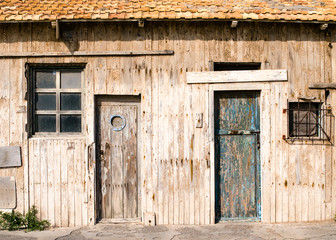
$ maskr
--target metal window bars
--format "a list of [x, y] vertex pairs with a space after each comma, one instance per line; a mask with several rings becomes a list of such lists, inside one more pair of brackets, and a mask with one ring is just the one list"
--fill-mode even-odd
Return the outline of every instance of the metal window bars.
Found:
[[288, 131], [287, 136], [283, 136], [284, 140], [291, 144], [295, 143], [308, 144], [332, 144], [332, 121], [334, 117], [331, 110], [330, 106], [322, 103], [322, 102], [303, 101], [299, 99], [298, 102], [288, 102], [288, 108], [284, 109], [284, 113], [287, 113], [287, 117]]

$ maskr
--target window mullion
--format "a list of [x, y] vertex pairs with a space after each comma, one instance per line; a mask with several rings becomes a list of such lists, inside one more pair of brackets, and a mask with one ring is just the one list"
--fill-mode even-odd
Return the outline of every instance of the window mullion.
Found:
[[59, 133], [60, 133], [60, 71], [57, 71], [56, 74], [56, 132]]

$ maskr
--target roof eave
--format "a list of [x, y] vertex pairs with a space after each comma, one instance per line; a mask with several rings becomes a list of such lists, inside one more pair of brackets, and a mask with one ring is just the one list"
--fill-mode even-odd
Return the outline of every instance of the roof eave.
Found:
[[[177, 22], [196, 22], [200, 21], [204, 22], [223, 21], [228, 21], [251, 22], [256, 22], [279, 23], [302, 23], [321, 24], [325, 23], [330, 24], [336, 24], [336, 18], [335, 21], [331, 20], [326, 21], [314, 20], [291, 20], [277, 19], [273, 20], [269, 19], [249, 19], [227, 18], [223, 19], [217, 18], [211, 18], [213, 19], [207, 18], [208, 19], [200, 18], [174, 18], [176, 19], [160, 18], [155, 19], [149, 18], [145, 19], [141, 18], [137, 19], [133, 18], [131, 19], [57, 19], [61, 23], [92, 22], [139, 22], [137, 21], [156, 22], [168, 21]], [[40, 23], [47, 22], [45, 23], [55, 22], [55, 20], [9, 20], [5, 21], [0, 21], [0, 23]]]

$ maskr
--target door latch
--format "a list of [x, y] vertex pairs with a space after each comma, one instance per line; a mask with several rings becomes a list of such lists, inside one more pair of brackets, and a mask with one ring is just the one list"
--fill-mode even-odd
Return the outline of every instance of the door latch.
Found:
[[257, 141], [256, 146], [257, 144], [257, 149], [260, 150], [260, 134], [256, 134]]

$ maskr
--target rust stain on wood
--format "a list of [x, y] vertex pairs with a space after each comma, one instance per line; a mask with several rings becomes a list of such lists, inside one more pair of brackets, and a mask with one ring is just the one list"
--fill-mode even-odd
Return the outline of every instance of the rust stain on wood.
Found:
[[193, 181], [193, 160], [190, 160], [190, 172], [191, 176], [190, 174], [191, 180], [192, 183]]

